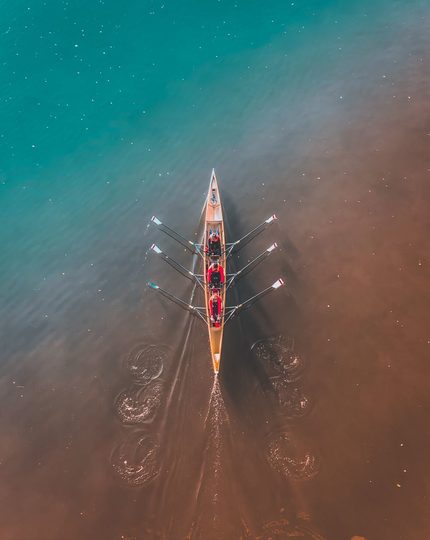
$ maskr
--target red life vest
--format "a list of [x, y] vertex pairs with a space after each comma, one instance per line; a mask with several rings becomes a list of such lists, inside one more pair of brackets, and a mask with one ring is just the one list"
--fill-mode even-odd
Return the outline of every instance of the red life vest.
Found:
[[221, 265], [218, 265], [218, 269], [216, 272], [213, 268], [213, 266], [212, 264], [209, 268], [207, 276], [207, 279], [208, 283], [211, 283], [212, 279], [212, 275], [215, 273], [219, 273], [220, 278], [220, 282], [221, 286], [223, 284], [225, 279], [224, 275], [224, 271]]
[[[215, 298], [211, 297], [209, 302], [210, 314], [215, 320], [217, 317], [221, 317], [222, 311], [222, 304], [221, 297], [219, 296]], [[218, 304], [217, 305], [214, 311], [214, 304]], [[215, 313], [216, 310], [216, 315]]]

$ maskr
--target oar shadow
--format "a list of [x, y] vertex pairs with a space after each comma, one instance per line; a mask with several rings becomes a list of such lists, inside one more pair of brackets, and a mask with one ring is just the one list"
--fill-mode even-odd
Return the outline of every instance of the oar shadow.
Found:
[[[299, 288], [300, 280], [287, 258], [287, 253], [297, 256], [298, 252], [291, 241], [283, 237], [280, 245], [285, 248], [270, 258], [270, 271], [265, 273], [263, 284], [267, 279], [267, 274], [271, 275], [268, 285], [281, 275], [287, 279], [287, 289], [282, 289], [257, 303], [252, 309], [245, 310], [229, 325], [225, 340], [225, 351], [230, 359], [222, 364], [221, 372], [222, 382], [231, 402], [239, 409], [249, 414], [250, 406], [250, 396], [257, 388], [265, 394], [269, 395], [273, 394], [271, 381], [265, 365], [251, 352], [252, 344], [264, 337], [284, 334], [293, 335], [300, 319], [300, 311], [291, 291]], [[229, 306], [256, 295], [257, 290], [255, 283], [261, 281], [256, 269], [252, 274], [242, 280], [229, 290]], [[228, 238], [235, 238], [244, 227], [232, 200], [224, 193], [224, 205]], [[237, 271], [238, 262], [237, 257], [232, 256], [229, 261], [229, 272]], [[274, 229], [276, 237], [280, 233], [279, 229]], [[268, 233], [273, 239], [273, 234]]]
[[[278, 223], [274, 223], [266, 236], [259, 234], [254, 238], [250, 245], [262, 244], [265, 238], [264, 247], [267, 247], [267, 237], [278, 244], [278, 261], [282, 261], [280, 268], [283, 276], [293, 285], [299, 287], [301, 281], [299, 276], [289, 261], [289, 259], [296, 259], [299, 255], [299, 251], [289, 237]], [[233, 241], [238, 239], [243, 233], [246, 228], [234, 202], [227, 194], [223, 194], [224, 221], [225, 221], [227, 241]], [[230, 258], [230, 262], [234, 266], [235, 257]], [[259, 221], [256, 218], [254, 225]], [[243, 252], [241, 254], [243, 259]]]

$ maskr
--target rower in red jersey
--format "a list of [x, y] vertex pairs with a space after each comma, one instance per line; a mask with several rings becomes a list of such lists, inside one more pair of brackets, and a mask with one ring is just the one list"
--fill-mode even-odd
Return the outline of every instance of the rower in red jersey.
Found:
[[217, 289], [215, 289], [209, 300], [209, 307], [211, 323], [216, 327], [219, 327], [221, 322], [222, 308], [222, 302], [221, 298]]
[[209, 237], [207, 250], [210, 257], [220, 257], [221, 255], [221, 242], [219, 234], [215, 231], [212, 231]]
[[211, 264], [208, 270], [207, 277], [207, 281], [211, 289], [220, 289], [224, 283], [225, 279], [224, 270], [220, 264], [216, 261]]

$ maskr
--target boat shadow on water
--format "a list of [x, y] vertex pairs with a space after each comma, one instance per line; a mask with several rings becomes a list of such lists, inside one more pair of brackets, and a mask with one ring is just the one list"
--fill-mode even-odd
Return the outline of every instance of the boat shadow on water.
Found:
[[[299, 297], [302, 290], [301, 281], [292, 264], [300, 255], [292, 243], [282, 234], [283, 240], [279, 241], [280, 229], [272, 235], [281, 247], [270, 265], [270, 275], [274, 268], [287, 278], [287, 291], [263, 301], [252, 310], [245, 310], [226, 332], [225, 351], [227, 359], [223, 365], [221, 371], [222, 386], [231, 418], [235, 418], [253, 445], [255, 465], [259, 468], [262, 478], [265, 474], [271, 491], [279, 492], [271, 499], [275, 508], [280, 500], [289, 502], [289, 509], [284, 511], [284, 520], [274, 520], [260, 530], [255, 526], [252, 533], [244, 534], [243, 538], [286, 538], [293, 534], [308, 538], [323, 538], [312, 527], [299, 484], [309, 481], [319, 473], [320, 461], [316, 454], [303, 439], [300, 422], [312, 410], [312, 401], [305, 389], [304, 380], [307, 364], [294, 335], [300, 335], [301, 314], [299, 305], [295, 298], [297, 292]], [[253, 273], [252, 279], [242, 280], [231, 294], [237, 297], [251, 297], [262, 283], [268, 279], [268, 271], [262, 266]], [[242, 228], [240, 219], [231, 200], [224, 196], [229, 237], [236, 237], [231, 233]], [[246, 247], [240, 254], [232, 257], [230, 263], [239, 267], [245, 265], [248, 255]], [[307, 517], [307, 525], [302, 529], [294, 524], [298, 515], [303, 512]], [[261, 235], [252, 245], [252, 252], [268, 241], [267, 235]]]

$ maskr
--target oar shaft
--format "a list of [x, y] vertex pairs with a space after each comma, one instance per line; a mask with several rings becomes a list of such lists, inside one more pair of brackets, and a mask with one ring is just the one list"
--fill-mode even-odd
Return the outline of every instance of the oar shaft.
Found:
[[263, 252], [252, 260], [246, 265], [236, 273], [233, 275], [228, 284], [227, 288], [231, 286], [232, 283], [244, 275], [255, 269], [260, 263], [264, 260], [277, 248], [277, 244], [275, 243], [268, 248]]
[[151, 250], [153, 251], [158, 255], [168, 264], [176, 271], [185, 277], [193, 281], [195, 281], [202, 287], [203, 287], [202, 283], [201, 278], [186, 268], [181, 264], [166, 254], [156, 245], [152, 243]]
[[274, 214], [250, 231], [245, 235], [238, 240], [232, 243], [228, 249], [230, 254], [235, 248], [237, 251], [246, 245], [250, 240], [254, 238], [262, 232], [271, 224], [275, 222], [277, 218], [275, 214]]
[[162, 232], [176, 241], [191, 252], [195, 254], [197, 253], [196, 247], [194, 243], [186, 238], [176, 231], [162, 222], [154, 215], [151, 220]]
[[147, 286], [154, 290], [171, 301], [175, 303], [184, 309], [192, 313], [202, 319], [206, 324], [206, 319], [199, 310], [190, 304], [174, 295], [168, 291], [163, 289], [154, 283], [148, 281]]
[[266, 295], [282, 286], [286, 285], [281, 277], [273, 284], [271, 286], [266, 288], [260, 292], [254, 295], [245, 301], [229, 309], [231, 309], [225, 320], [225, 324], [226, 323], [241, 310], [249, 307]]

